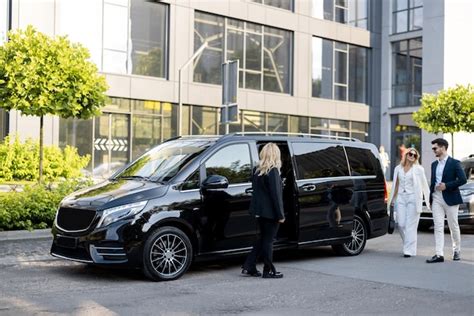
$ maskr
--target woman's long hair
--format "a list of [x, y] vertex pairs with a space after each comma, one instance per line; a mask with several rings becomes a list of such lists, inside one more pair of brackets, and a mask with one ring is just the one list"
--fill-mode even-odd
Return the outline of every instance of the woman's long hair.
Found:
[[420, 155], [418, 151], [415, 148], [411, 147], [413, 148], [408, 148], [405, 153], [401, 160], [400, 164], [403, 168], [404, 167], [408, 164], [407, 155], [412, 152], [415, 152], [416, 154], [415, 160], [413, 163], [413, 165], [415, 165], [419, 164]]
[[279, 171], [281, 167], [281, 155], [280, 151], [278, 147], [275, 143], [267, 143], [262, 149], [259, 155], [260, 161], [256, 171], [260, 177], [261, 176], [268, 173], [272, 168], [277, 168]]

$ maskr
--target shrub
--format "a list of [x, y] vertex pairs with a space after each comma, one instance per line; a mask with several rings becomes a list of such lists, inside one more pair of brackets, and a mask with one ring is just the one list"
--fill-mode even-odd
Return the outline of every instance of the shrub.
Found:
[[[29, 139], [22, 144], [16, 136], [13, 142], [8, 135], [0, 146], [0, 181], [10, 181], [15, 180], [20, 181], [25, 180], [30, 181], [34, 181], [38, 179], [39, 171], [39, 142]], [[81, 176], [81, 170], [86, 167], [90, 159], [90, 155], [81, 157], [78, 153], [76, 148], [68, 146], [63, 150], [56, 146], [45, 146], [44, 151], [44, 159], [43, 174], [46, 181], [55, 181], [62, 178], [67, 179], [77, 178]]]
[[53, 188], [51, 184], [47, 185], [40, 185], [26, 186], [23, 192], [12, 192], [0, 195], [0, 230], [13, 230], [26, 229], [30, 230], [51, 227], [54, 220], [57, 208], [61, 200], [67, 195], [72, 192], [88, 186], [93, 183], [89, 180], [84, 181], [74, 180], [64, 181], [59, 183]]

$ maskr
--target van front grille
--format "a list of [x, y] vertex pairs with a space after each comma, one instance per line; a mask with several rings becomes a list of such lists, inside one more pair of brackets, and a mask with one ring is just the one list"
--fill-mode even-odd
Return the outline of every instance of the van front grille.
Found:
[[91, 210], [68, 208], [60, 208], [57, 215], [57, 226], [61, 229], [65, 231], [83, 231], [89, 228], [96, 215], [96, 211]]

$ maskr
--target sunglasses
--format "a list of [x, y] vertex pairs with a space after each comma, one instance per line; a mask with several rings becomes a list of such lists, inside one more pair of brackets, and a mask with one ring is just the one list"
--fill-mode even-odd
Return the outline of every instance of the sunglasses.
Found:
[[417, 158], [417, 154], [413, 152], [410, 152], [406, 155], [412, 157]]

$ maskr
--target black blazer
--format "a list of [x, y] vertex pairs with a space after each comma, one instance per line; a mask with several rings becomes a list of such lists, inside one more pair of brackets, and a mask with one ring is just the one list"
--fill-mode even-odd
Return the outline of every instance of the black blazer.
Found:
[[[442, 177], [442, 181], [446, 186], [446, 190], [442, 191], [443, 198], [447, 205], [451, 206], [456, 205], [462, 204], [463, 202], [459, 189], [459, 186], [461, 186], [467, 182], [466, 176], [463, 170], [459, 161], [448, 156]], [[432, 203], [432, 195], [435, 190], [436, 178], [436, 169], [438, 165], [438, 159], [432, 163], [431, 168], [430, 202]]]
[[282, 181], [279, 172], [277, 168], [273, 168], [265, 175], [259, 176], [255, 168], [254, 167], [252, 178], [252, 186], [253, 192], [250, 207], [250, 214], [254, 216], [259, 216], [265, 218], [277, 220], [284, 219], [284, 214], [282, 192]]

